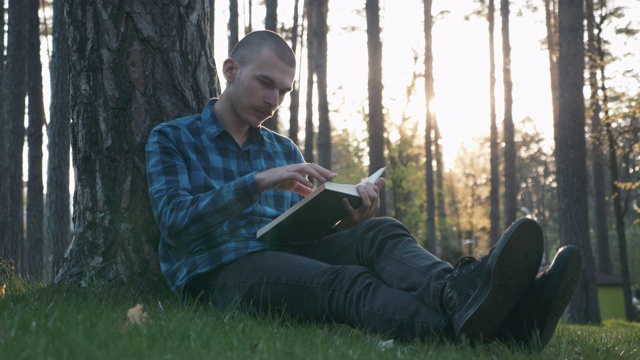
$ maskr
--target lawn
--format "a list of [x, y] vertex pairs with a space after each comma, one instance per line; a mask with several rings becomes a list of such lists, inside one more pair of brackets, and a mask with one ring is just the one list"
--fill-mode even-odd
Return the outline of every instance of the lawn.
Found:
[[152, 281], [133, 287], [116, 286], [100, 290], [70, 285], [53, 285], [45, 286], [6, 276], [0, 278], [0, 299], [0, 359], [428, 359], [485, 359], [508, 358], [583, 359], [640, 358], [640, 324], [621, 321], [609, 322], [601, 326], [584, 326], [560, 324], [555, 335], [543, 353], [539, 354], [501, 344], [489, 344], [473, 347], [443, 342], [436, 339], [403, 343], [395, 343], [384, 338], [336, 324], [301, 324], [282, 316], [256, 316], [230, 309], [220, 311], [207, 306], [183, 303], [170, 293], [164, 284]]

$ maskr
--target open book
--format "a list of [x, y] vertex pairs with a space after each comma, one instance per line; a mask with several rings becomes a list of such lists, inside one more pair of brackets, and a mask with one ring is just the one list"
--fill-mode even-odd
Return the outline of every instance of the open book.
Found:
[[[360, 207], [361, 199], [356, 189], [356, 185], [326, 182], [314, 190], [314, 191], [257, 232], [258, 240], [272, 244], [283, 244], [309, 241], [321, 237], [332, 227], [348, 214], [342, 203], [342, 198], [347, 198], [353, 208]], [[387, 167], [383, 167], [357, 185], [369, 182], [374, 183], [382, 174]]]

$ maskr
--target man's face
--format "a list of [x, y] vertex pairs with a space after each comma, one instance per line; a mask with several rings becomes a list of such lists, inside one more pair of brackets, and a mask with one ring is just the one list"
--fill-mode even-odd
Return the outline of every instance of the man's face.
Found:
[[272, 116], [281, 104], [286, 94], [292, 89], [292, 85], [295, 75], [295, 68], [289, 66], [281, 61], [268, 49], [264, 49], [254, 61], [239, 67], [238, 73], [233, 82], [235, 111], [238, 118], [245, 124], [251, 127], [257, 127], [264, 121]]

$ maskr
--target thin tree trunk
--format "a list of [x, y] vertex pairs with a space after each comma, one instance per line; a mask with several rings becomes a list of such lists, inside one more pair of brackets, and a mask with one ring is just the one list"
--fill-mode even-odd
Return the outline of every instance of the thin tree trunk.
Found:
[[[300, 94], [300, 75], [298, 75], [290, 95], [290, 110], [289, 133], [289, 138], [297, 145], [299, 145], [298, 133], [299, 131], [299, 116]], [[292, 45], [292, 49], [297, 57], [297, 45], [299, 37], [302, 39], [304, 35], [304, 28], [302, 28], [300, 36], [298, 36], [299, 20], [299, 0], [295, 0], [294, 7], [294, 13], [292, 33], [291, 43]], [[299, 70], [302, 68], [299, 65]]]
[[504, 109], [503, 129], [504, 139], [504, 186], [505, 190], [504, 199], [504, 218], [505, 228], [512, 224], [516, 219], [518, 209], [517, 205], [518, 185], [516, 165], [516, 155], [514, 135], [514, 127], [512, 109], [513, 102], [512, 95], [512, 89], [513, 85], [511, 77], [511, 51], [509, 29], [509, 0], [501, 0], [502, 40], [503, 64]]
[[0, 171], [0, 228], [0, 241], [2, 248], [1, 257], [8, 261], [13, 261], [18, 273], [23, 270], [20, 263], [23, 240], [23, 182], [22, 178], [23, 160], [23, 150], [25, 134], [24, 122], [25, 108], [25, 99], [27, 88], [26, 82], [27, 34], [28, 3], [23, 0], [9, 0], [7, 48], [4, 82], [2, 92], [4, 103], [2, 118], [2, 122], [5, 127], [3, 156], [1, 156], [3, 162]]
[[53, 8], [52, 57], [50, 67], [51, 90], [50, 119], [47, 131], [48, 139], [47, 192], [45, 207], [45, 230], [44, 237], [45, 279], [51, 279], [60, 265], [64, 252], [71, 240], [71, 223], [69, 186], [70, 156], [69, 124], [70, 120], [70, 90], [68, 66], [69, 53], [67, 32], [64, 11], [65, 0], [54, 0]]
[[26, 272], [36, 279], [42, 280], [44, 264], [43, 255], [43, 224], [44, 208], [43, 191], [42, 160], [43, 126], [45, 122], [44, 116], [42, 66], [40, 59], [40, 51], [39, 0], [28, 0], [29, 7], [28, 14], [28, 97], [28, 112], [29, 116], [27, 137], [28, 149], [27, 220], [27, 227], [24, 257]]
[[583, 23], [584, 17], [582, 1], [559, 1], [559, 120], [557, 129], [556, 142], [559, 217], [559, 236], [563, 245], [571, 244], [581, 249], [583, 260], [583, 272], [575, 294], [569, 306], [569, 320], [578, 323], [600, 323], [601, 321], [595, 282], [595, 267], [589, 239], [586, 157], [585, 122], [585, 113], [583, 89], [584, 83], [584, 60]]
[[150, 276], [159, 276], [156, 251], [159, 234], [149, 203], [146, 178], [145, 147], [149, 132], [157, 123], [201, 111], [207, 100], [218, 94], [215, 84], [216, 72], [207, 39], [208, 29], [206, 0], [183, 2], [167, 2], [157, 6], [149, 6], [145, 0], [110, 0], [94, 1], [72, 0], [67, 2], [70, 46], [70, 77], [73, 121], [71, 127], [74, 167], [76, 171], [76, 192], [74, 198], [74, 237], [55, 280], [99, 285], [115, 281], [138, 281]]
[[436, 202], [437, 226], [440, 237], [441, 244], [447, 243], [451, 240], [445, 202], [444, 177], [445, 168], [444, 167], [441, 137], [437, 120], [435, 117], [434, 119], [433, 125], [434, 129], [434, 154], [436, 165], [435, 179], [436, 191]]
[[[380, 10], [378, 0], [367, 0], [365, 7], [366, 11], [367, 27], [368, 69], [368, 102], [369, 112], [368, 116], [369, 152], [369, 175], [384, 166], [386, 162], [384, 155], [385, 131], [384, 118], [382, 104], [382, 45], [380, 37], [380, 25], [379, 12]], [[383, 189], [380, 194], [380, 208], [377, 215], [383, 216], [387, 215], [386, 198], [386, 193]]]
[[495, 73], [495, 59], [494, 38], [495, 16], [495, 7], [494, 0], [489, 0], [488, 9], [489, 50], [490, 82], [490, 175], [490, 247], [496, 245], [501, 235], [502, 229], [500, 221], [500, 173], [499, 175], [500, 160], [498, 138], [495, 91], [496, 78]]
[[609, 248], [607, 204], [605, 186], [604, 161], [603, 157], [604, 149], [604, 143], [601, 135], [602, 129], [600, 114], [602, 109], [599, 102], [597, 73], [599, 66], [601, 60], [598, 53], [598, 48], [595, 30], [595, 25], [593, 0], [586, 0], [587, 31], [588, 41], [588, 63], [590, 94], [590, 108], [591, 130], [592, 142], [591, 140], [592, 173], [594, 196], [595, 224], [597, 238], [598, 272], [604, 274], [612, 274], [613, 270]]
[[331, 125], [330, 126], [327, 86], [327, 41], [328, 27], [327, 22], [328, 4], [328, 0], [316, 0], [310, 2], [315, 4], [315, 11], [310, 11], [309, 14], [315, 17], [314, 22], [315, 35], [314, 39], [316, 50], [315, 72], [317, 79], [318, 101], [318, 136], [317, 140], [318, 164], [331, 170], [332, 162]]
[[304, 5], [307, 22], [307, 59], [306, 100], [305, 136], [304, 157], [307, 162], [315, 162], [315, 135], [316, 135], [314, 122], [313, 121], [313, 97], [316, 50], [315, 42], [314, 40], [315, 32], [314, 15], [310, 12], [314, 11], [314, 7], [310, 2], [310, 0], [306, 0]]
[[547, 43], [550, 74], [550, 78], [552, 101], [552, 106], [554, 130], [554, 134], [558, 133], [557, 128], [558, 124], [559, 108], [558, 102], [559, 98], [558, 58], [559, 54], [558, 43], [558, 23], [557, 0], [544, 0], [545, 6], [545, 21], [547, 33]]
[[239, 24], [238, 0], [229, 0], [229, 11], [228, 34], [228, 54], [230, 54], [235, 46], [239, 40]]
[[209, 34], [211, 46], [211, 51], [213, 57], [215, 53], [214, 41], [215, 37], [215, 0], [209, 0]]
[[[278, 0], [266, 0], [265, 3], [266, 8], [265, 25], [265, 29], [273, 31], [278, 32], [277, 26], [278, 22], [277, 12], [278, 4]], [[271, 118], [267, 119], [262, 125], [278, 133], [279, 129], [278, 119], [279, 117], [279, 111], [276, 111]]]
[[[632, 302], [631, 284], [627, 251], [627, 246], [624, 216], [621, 199], [621, 190], [619, 186], [619, 179], [617, 155], [617, 144], [616, 139], [613, 133], [612, 124], [613, 120], [609, 114], [609, 105], [608, 92], [605, 83], [605, 54], [599, 27], [599, 33], [596, 40], [595, 49], [597, 53], [601, 79], [601, 85], [605, 131], [607, 136], [609, 157], [610, 185], [618, 243], [620, 267], [620, 273], [622, 278], [623, 298], [625, 309], [625, 316], [628, 321], [632, 321], [635, 319], [634, 312], [635, 309]], [[593, 16], [593, 7], [589, 8], [591, 1], [587, 1], [588, 8], [591, 12], [589, 16]], [[603, 0], [600, 4], [603, 8], [607, 5]]]
[[433, 120], [432, 115], [431, 104], [434, 98], [433, 62], [432, 45], [432, 34], [433, 18], [431, 13], [432, 5], [432, 0], [424, 0], [424, 25], [425, 47], [425, 92], [426, 114], [425, 145], [426, 160], [425, 164], [426, 170], [426, 234], [426, 249], [433, 253], [436, 253], [437, 245], [435, 218], [435, 198], [433, 172], [433, 152], [432, 147], [433, 143], [432, 126]]

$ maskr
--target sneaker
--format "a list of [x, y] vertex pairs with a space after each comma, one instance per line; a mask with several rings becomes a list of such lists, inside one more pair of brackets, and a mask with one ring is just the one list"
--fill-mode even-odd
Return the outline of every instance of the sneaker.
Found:
[[443, 308], [450, 316], [454, 337], [458, 341], [468, 340], [472, 343], [487, 341], [494, 337], [505, 317], [520, 299], [525, 290], [532, 284], [540, 265], [543, 248], [543, 236], [542, 229], [536, 221], [528, 218], [521, 218], [511, 225], [488, 255], [477, 261], [472, 258], [464, 258], [446, 278], [447, 282], [443, 290], [442, 300]]
[[540, 352], [548, 344], [566, 307], [570, 301], [578, 284], [582, 268], [582, 262], [579, 250], [574, 246], [569, 245], [559, 249], [553, 261], [548, 269], [538, 275], [523, 297], [506, 318], [498, 338], [515, 340], [516, 344], [527, 345]]

